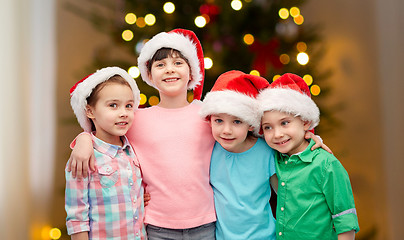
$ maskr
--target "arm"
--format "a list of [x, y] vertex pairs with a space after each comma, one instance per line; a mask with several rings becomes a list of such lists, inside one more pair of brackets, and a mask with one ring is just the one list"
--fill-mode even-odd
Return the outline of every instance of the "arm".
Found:
[[74, 142], [70, 145], [73, 146], [73, 150], [69, 159], [68, 166], [68, 171], [72, 173], [73, 178], [81, 179], [83, 177], [87, 177], [88, 173], [88, 165], [91, 170], [95, 171], [95, 161], [92, 140], [91, 135], [87, 133], [82, 133], [77, 136]]
[[270, 182], [272, 187], [275, 192], [276, 193], [277, 193], [278, 187], [278, 179], [276, 174], [272, 175], [270, 178]]
[[88, 232], [79, 232], [81, 233], [72, 234], [71, 236], [71, 240], [86, 240], [90, 239], [88, 237]]
[[354, 240], [355, 238], [355, 231], [353, 230], [339, 234], [338, 235], [338, 240]]
[[144, 196], [144, 206], [147, 206], [150, 200], [151, 199], [150, 194], [145, 191]]
[[310, 149], [312, 150], [316, 149], [320, 147], [327, 151], [328, 152], [332, 154], [332, 153], [331, 149], [324, 144], [319, 136], [316, 135], [309, 131], [306, 131], [305, 138], [306, 139], [313, 139], [315, 141], [315, 145]]

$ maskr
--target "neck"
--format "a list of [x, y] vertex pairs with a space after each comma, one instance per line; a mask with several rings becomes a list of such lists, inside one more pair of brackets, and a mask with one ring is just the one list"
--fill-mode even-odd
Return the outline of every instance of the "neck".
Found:
[[187, 93], [183, 94], [175, 96], [169, 96], [160, 94], [160, 102], [158, 105], [159, 107], [166, 108], [172, 108], [170, 109], [177, 108], [181, 108], [186, 106], [190, 104], [189, 103], [187, 100]]

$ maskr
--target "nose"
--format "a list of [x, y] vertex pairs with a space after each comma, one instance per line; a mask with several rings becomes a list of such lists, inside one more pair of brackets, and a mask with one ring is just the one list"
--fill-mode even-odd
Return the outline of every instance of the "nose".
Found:
[[120, 112], [119, 113], [119, 117], [124, 118], [126, 118], [128, 115], [128, 110], [125, 108], [121, 108]]
[[283, 133], [281, 129], [277, 128], [274, 128], [274, 134], [275, 138], [278, 138], [283, 137]]
[[226, 123], [223, 125], [223, 133], [226, 134], [231, 134], [232, 132], [232, 128], [230, 124]]
[[166, 63], [166, 72], [169, 73], [174, 71], [174, 67], [172, 63], [168, 63], [167, 65]]

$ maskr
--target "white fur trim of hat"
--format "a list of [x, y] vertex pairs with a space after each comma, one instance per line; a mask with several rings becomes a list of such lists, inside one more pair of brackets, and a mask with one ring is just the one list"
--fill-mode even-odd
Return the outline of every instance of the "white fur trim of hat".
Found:
[[151, 39], [144, 45], [138, 58], [138, 66], [143, 80], [149, 85], [155, 88], [155, 87], [149, 78], [147, 67], [148, 63], [157, 51], [162, 48], [171, 48], [179, 51], [188, 61], [190, 66], [191, 72], [191, 80], [188, 85], [188, 89], [193, 89], [197, 86], [202, 83], [204, 78], [203, 73], [204, 69], [201, 68], [200, 60], [198, 57], [198, 53], [197, 48], [201, 48], [199, 40], [195, 39], [191, 39], [192, 36], [186, 35], [188, 30], [181, 30], [183, 31], [172, 32], [174, 31], [166, 32], [162, 32], [156, 35]]
[[124, 70], [118, 67], [108, 67], [98, 70], [94, 73], [76, 83], [70, 90], [70, 94], [71, 98], [70, 103], [80, 125], [84, 130], [84, 131], [91, 132], [91, 123], [86, 114], [87, 99], [90, 95], [95, 87], [99, 84], [107, 80], [115, 75], [119, 75], [128, 82], [132, 90], [134, 98], [134, 111], [138, 108], [140, 100], [140, 92], [136, 83], [134, 79]]
[[310, 121], [311, 123], [309, 130], [313, 129], [319, 124], [320, 118], [319, 120], [320, 114], [319, 109], [312, 99], [308, 96], [294, 89], [277, 87], [278, 88], [269, 88], [264, 90], [258, 95], [257, 99], [259, 103], [260, 111], [262, 114], [266, 111], [278, 111], [287, 113], [295, 116], [299, 116], [303, 121]]

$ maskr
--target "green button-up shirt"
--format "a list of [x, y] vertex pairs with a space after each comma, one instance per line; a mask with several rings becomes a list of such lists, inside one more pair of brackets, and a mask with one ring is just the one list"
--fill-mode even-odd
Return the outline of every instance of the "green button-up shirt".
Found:
[[339, 161], [331, 154], [320, 148], [311, 151], [310, 148], [315, 144], [312, 140], [308, 147], [304, 151], [299, 154], [290, 156], [278, 153], [276, 155], [276, 169], [279, 182], [277, 201], [276, 220], [276, 225], [277, 239], [288, 239], [292, 240], [307, 239], [337, 239], [337, 234], [353, 230], [359, 231], [359, 227], [356, 212], [352, 190], [348, 174]]

